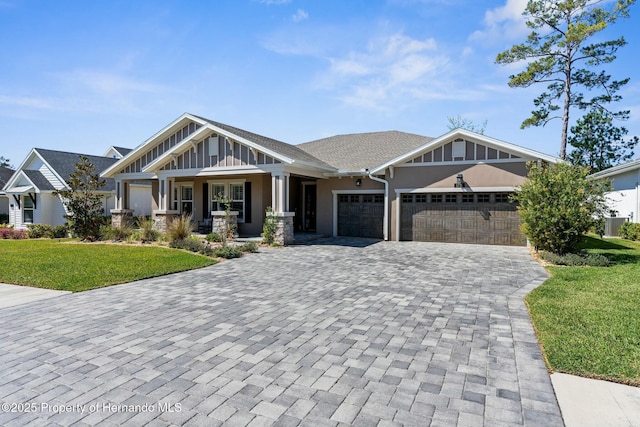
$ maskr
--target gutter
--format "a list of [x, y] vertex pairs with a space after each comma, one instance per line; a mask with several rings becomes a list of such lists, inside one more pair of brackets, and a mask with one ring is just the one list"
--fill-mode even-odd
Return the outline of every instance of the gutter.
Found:
[[365, 169], [365, 173], [367, 173], [368, 177], [373, 180], [384, 184], [384, 204], [383, 227], [383, 236], [385, 242], [389, 240], [388, 232], [389, 220], [388, 216], [389, 208], [389, 181], [373, 176], [371, 172], [367, 169]]

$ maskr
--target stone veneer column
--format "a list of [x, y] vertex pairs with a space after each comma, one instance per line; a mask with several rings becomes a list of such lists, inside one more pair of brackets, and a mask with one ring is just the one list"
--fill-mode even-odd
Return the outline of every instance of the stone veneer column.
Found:
[[276, 219], [276, 230], [274, 240], [275, 243], [282, 245], [288, 245], [294, 242], [294, 221], [295, 212], [275, 212], [270, 214]]
[[111, 215], [112, 227], [119, 228], [123, 226], [127, 226], [132, 224], [133, 220], [133, 210], [127, 209], [113, 209], [110, 211]]
[[162, 232], [166, 231], [169, 224], [179, 213], [175, 211], [154, 211], [152, 215], [154, 222], [154, 228]]
[[[226, 228], [226, 211], [212, 211], [212, 231], [221, 235]], [[234, 237], [238, 237], [237, 217], [240, 213], [237, 211], [229, 211], [229, 230], [233, 227], [234, 231]]]

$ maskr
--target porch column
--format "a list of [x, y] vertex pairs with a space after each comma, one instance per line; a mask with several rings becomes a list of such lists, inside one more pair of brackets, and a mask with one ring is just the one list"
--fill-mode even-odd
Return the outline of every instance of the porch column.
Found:
[[117, 228], [131, 224], [133, 217], [133, 210], [128, 209], [129, 205], [129, 181], [125, 181], [119, 179], [115, 181], [116, 186], [115, 209], [111, 209], [111, 214], [112, 226]]
[[280, 172], [272, 174], [272, 204], [273, 212], [271, 215], [275, 218], [276, 225], [275, 242], [282, 245], [287, 245], [293, 243], [294, 239], [294, 232], [293, 221], [295, 214], [294, 212], [289, 212], [289, 181], [290, 173]]
[[158, 178], [158, 210], [153, 211], [152, 215], [154, 222], [154, 227], [161, 231], [166, 231], [168, 225], [178, 213], [177, 211], [171, 210], [172, 202], [172, 187], [173, 181], [170, 177], [162, 176]]

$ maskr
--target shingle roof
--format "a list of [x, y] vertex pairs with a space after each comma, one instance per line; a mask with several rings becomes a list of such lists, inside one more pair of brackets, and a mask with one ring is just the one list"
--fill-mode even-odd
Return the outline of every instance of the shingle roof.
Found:
[[378, 132], [339, 135], [304, 143], [297, 146], [311, 155], [329, 164], [342, 171], [357, 171], [375, 168], [430, 141], [434, 138], [398, 131]]
[[43, 191], [51, 191], [55, 190], [55, 188], [40, 171], [36, 170], [23, 170], [23, 172], [29, 179], [39, 190]]
[[[87, 157], [94, 166], [97, 173], [101, 172], [115, 163], [120, 159], [91, 155], [58, 151], [37, 148], [35, 149], [50, 166], [67, 182], [70, 176], [76, 169], [75, 165], [79, 162], [81, 156]], [[106, 179], [107, 185], [100, 190], [103, 191], [111, 191], [115, 190], [115, 181], [112, 179]]]
[[124, 157], [125, 156], [130, 152], [134, 150], [130, 148], [129, 148], [113, 146], [113, 150], [114, 149]]
[[215, 126], [255, 143], [271, 151], [281, 154], [286, 157], [314, 165], [324, 169], [335, 169], [330, 165], [296, 146], [235, 127], [221, 123], [196, 115], [191, 115], [206, 121]]
[[2, 166], [0, 166], [0, 190], [1, 190], [11, 177], [15, 171], [9, 168]]

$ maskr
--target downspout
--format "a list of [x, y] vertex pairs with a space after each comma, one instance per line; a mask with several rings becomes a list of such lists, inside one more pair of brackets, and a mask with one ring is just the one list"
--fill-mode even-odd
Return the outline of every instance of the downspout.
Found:
[[384, 184], [384, 204], [383, 227], [383, 237], [385, 241], [389, 241], [388, 232], [388, 226], [389, 220], [388, 222], [389, 202], [388, 198], [389, 186], [389, 182], [381, 178], [376, 177], [371, 174], [367, 168], [365, 171], [368, 175], [369, 178], [373, 180]]

